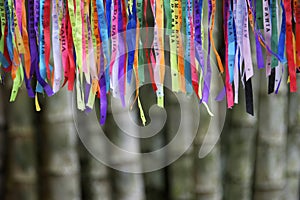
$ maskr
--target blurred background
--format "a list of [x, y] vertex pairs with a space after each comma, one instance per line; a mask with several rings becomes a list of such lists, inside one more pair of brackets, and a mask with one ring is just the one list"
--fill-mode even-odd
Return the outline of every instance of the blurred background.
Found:
[[[213, 120], [208, 114], [204, 106], [200, 105], [200, 121], [196, 137], [190, 147], [180, 158], [170, 165], [152, 172], [139, 174], [127, 173], [113, 169], [104, 165], [89, 153], [84, 145], [91, 147], [100, 153], [104, 152], [120, 169], [143, 168], [141, 160], [119, 156], [98, 139], [100, 125], [97, 120], [89, 120], [81, 115], [75, 115], [72, 100], [72, 93], [64, 90], [50, 98], [39, 96], [42, 112], [35, 112], [34, 99], [29, 99], [25, 88], [21, 89], [15, 103], [9, 103], [10, 86], [8, 82], [1, 88], [0, 129], [0, 199], [13, 200], [34, 200], [38, 199], [47, 200], [94, 200], [98, 199], [113, 200], [196, 200], [299, 200], [300, 162], [300, 97], [298, 93], [290, 94], [286, 84], [282, 84], [279, 95], [267, 95], [267, 86], [264, 75], [258, 80], [259, 74], [253, 81], [255, 116], [251, 116], [245, 112], [245, 107], [243, 89], [240, 94], [240, 103], [231, 110], [227, 110], [224, 129], [220, 130], [221, 119]], [[193, 126], [192, 122], [198, 105], [193, 102], [193, 98], [182, 95], [175, 96], [173, 92], [166, 90], [165, 98], [166, 122], [160, 132], [150, 138], [144, 139], [136, 139], [126, 135], [116, 124], [110, 110], [103, 130], [108, 138], [118, 146], [144, 153], [154, 151], [166, 145], [174, 138], [180, 122], [183, 124], [181, 142], [172, 151], [180, 151], [185, 142], [193, 135]], [[154, 109], [152, 121], [149, 116], [149, 108], [156, 103], [156, 98], [150, 84], [140, 88], [141, 98], [147, 120], [147, 125], [164, 117], [158, 109]], [[131, 130], [136, 131], [135, 124], [142, 125], [136, 106], [130, 113], [133, 117], [126, 126]], [[199, 158], [198, 154], [201, 146], [213, 146], [215, 140], [219, 141], [205, 158]], [[86, 135], [85, 145], [80, 141], [75, 125], [79, 126], [81, 135]], [[220, 105], [213, 101], [210, 106], [213, 112], [217, 113]], [[123, 119], [128, 121], [128, 115], [120, 107], [119, 114], [124, 114]], [[221, 130], [221, 138], [216, 140]], [[156, 159], [165, 159], [164, 155]], [[183, 107], [184, 113], [179, 109]], [[209, 123], [212, 128], [208, 128]]]

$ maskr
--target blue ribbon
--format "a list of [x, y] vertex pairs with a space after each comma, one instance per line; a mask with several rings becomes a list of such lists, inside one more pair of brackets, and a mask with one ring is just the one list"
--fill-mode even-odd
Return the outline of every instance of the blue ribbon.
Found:
[[110, 38], [111, 29], [110, 31], [111, 27], [111, 9], [112, 1], [110, 0], [106, 0], [106, 12], [107, 28], [107, 34]]
[[[103, 51], [105, 55], [107, 62], [107, 64], [105, 68], [105, 73], [106, 87], [106, 91], [108, 92], [110, 88], [110, 84], [109, 67], [110, 60], [109, 47], [109, 43], [108, 36], [109, 38], [108, 30], [110, 26], [110, 20], [105, 20], [104, 9], [103, 1], [101, 0], [96, 0], [97, 11], [98, 15], [98, 26], [102, 43]], [[107, 27], [106, 21], [107, 21], [109, 25]], [[107, 6], [106, 9], [108, 8]], [[110, 19], [110, 17], [108, 18]], [[110, 7], [109, 8], [110, 10]], [[110, 14], [110, 11], [109, 12]]]
[[129, 18], [127, 26], [127, 35], [126, 39], [129, 52], [128, 53], [128, 57], [127, 76], [127, 82], [130, 83], [131, 83], [132, 75], [132, 71], [133, 67], [135, 50], [136, 46], [136, 28], [137, 24], [136, 19], [137, 15], [136, 10], [136, 0], [133, 0], [132, 13], [131, 12], [129, 6], [128, 7]]
[[234, 26], [233, 13], [231, 8], [229, 5], [229, 12], [228, 27], [228, 61], [229, 73], [230, 79], [230, 83], [232, 83], [234, 79], [234, 64], [235, 60], [236, 42], [235, 42], [236, 40]]
[[5, 6], [6, 14], [7, 18], [8, 30], [6, 41], [8, 51], [10, 59], [11, 60], [13, 60], [13, 45], [12, 41], [13, 27], [12, 23], [13, 21], [12, 16], [12, 12], [11, 14], [9, 8], [8, 3], [8, 2], [9, 1], [5, 0]]
[[192, 84], [191, 73], [190, 55], [191, 43], [191, 33], [190, 31], [191, 27], [189, 21], [189, 16], [190, 14], [188, 0], [184, 0], [183, 3], [185, 3], [186, 7], [185, 5], [186, 19], [185, 17], [186, 24], [186, 46], [185, 50], [184, 67], [186, 84], [186, 90], [187, 94], [192, 94], [193, 90]]
[[281, 59], [286, 60], [284, 57], [285, 50], [285, 46], [286, 30], [286, 15], [284, 5], [282, 0], [281, 0], [280, 5], [281, 3], [282, 11], [282, 21], [280, 34], [279, 38], [278, 47], [278, 55]]
[[[40, 70], [40, 74], [43, 80], [46, 80], [46, 73], [45, 56], [45, 52], [44, 47], [45, 49], [44, 32], [43, 22], [44, 14], [44, 1], [46, 0], [40, 0], [40, 5], [39, 12], [40, 10], [39, 17], [39, 59], [40, 63], [39, 64]], [[43, 93], [43, 87], [38, 82], [36, 89], [37, 92], [42, 93]]]

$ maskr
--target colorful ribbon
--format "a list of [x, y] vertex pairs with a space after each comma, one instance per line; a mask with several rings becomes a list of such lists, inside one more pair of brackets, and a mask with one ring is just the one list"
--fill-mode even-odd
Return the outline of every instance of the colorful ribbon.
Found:
[[[136, 86], [136, 95], [134, 103], [137, 101], [144, 124], [145, 120], [139, 95], [139, 88], [146, 80], [144, 64], [148, 66], [151, 82], [157, 97], [157, 105], [164, 107], [164, 94], [165, 76], [171, 76], [172, 90], [190, 95], [195, 92], [200, 103], [208, 104], [210, 96], [210, 88], [211, 82], [212, 68], [219, 68], [220, 77], [225, 79], [225, 86], [216, 99], [221, 100], [226, 96], [228, 108], [232, 108], [238, 101], [239, 84], [242, 83], [245, 89], [246, 111], [253, 115], [253, 93], [251, 80], [254, 75], [253, 62], [255, 58], [259, 69], [265, 68], [268, 81], [268, 93], [278, 93], [284, 71], [287, 67], [291, 92], [297, 92], [297, 72], [300, 66], [300, 4], [298, 0], [261, 0], [208, 0], [206, 5], [204, 0], [153, 0], [149, 1], [135, 0], [71, 0], [6, 0], [0, 3], [0, 64], [4, 72], [10, 72], [13, 83], [10, 101], [15, 101], [19, 89], [24, 81], [29, 96], [36, 99], [36, 108], [40, 110], [36, 93], [46, 93], [49, 97], [66, 85], [70, 91], [76, 89], [78, 109], [88, 112], [93, 108], [96, 98], [100, 98], [100, 125], [105, 123], [107, 108], [107, 96], [110, 92], [125, 105], [126, 86], [134, 79]], [[224, 39], [214, 37], [216, 15], [219, 7], [223, 8], [223, 27]], [[165, 74], [167, 63], [170, 63], [171, 74]], [[170, 46], [170, 57], [165, 51]], [[153, 17], [153, 29], [150, 28], [152, 15]], [[224, 47], [224, 53], [216, 48]], [[255, 47], [255, 56], [250, 52]], [[253, 32], [254, 40], [249, 39]], [[212, 51], [215, 58], [212, 61]]]

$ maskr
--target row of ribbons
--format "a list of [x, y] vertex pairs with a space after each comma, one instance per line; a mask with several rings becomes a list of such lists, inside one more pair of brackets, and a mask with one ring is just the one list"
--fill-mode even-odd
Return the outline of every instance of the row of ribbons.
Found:
[[[87, 111], [93, 108], [96, 97], [100, 99], [100, 123], [105, 124], [107, 108], [107, 97], [109, 93], [121, 99], [122, 104], [125, 105], [126, 85], [134, 79], [136, 87], [136, 97], [143, 122], [145, 122], [138, 89], [145, 81], [145, 69], [147, 65], [153, 89], [157, 96], [158, 106], [164, 107], [164, 85], [167, 62], [171, 69], [172, 91], [189, 94], [195, 93], [206, 108], [210, 97], [210, 91], [212, 67], [217, 67], [224, 76], [225, 86], [216, 99], [220, 100], [226, 97], [228, 109], [239, 101], [238, 96], [239, 83], [242, 83], [246, 93], [247, 112], [253, 115], [253, 103], [251, 79], [254, 75], [253, 59], [256, 59], [258, 69], [265, 68], [268, 85], [268, 93], [278, 93], [284, 70], [288, 70], [290, 92], [297, 92], [296, 73], [300, 63], [300, 0], [294, 0], [145, 0], [5, 0], [0, 2], [1, 36], [0, 41], [0, 64], [4, 72], [10, 72], [13, 83], [10, 101], [15, 101], [19, 89], [24, 81], [29, 96], [36, 99], [38, 109], [37, 93], [44, 93], [50, 97], [65, 86], [70, 90], [76, 90], [77, 104], [78, 109]], [[213, 35], [217, 8], [222, 8], [223, 39], [217, 41], [224, 44], [225, 50], [222, 56], [217, 51]], [[217, 66], [210, 62], [212, 54], [216, 59]], [[149, 40], [150, 30], [153, 30], [153, 39]], [[150, 28], [149, 17], [154, 19]], [[256, 54], [250, 53], [254, 47]], [[166, 51], [167, 45], [169, 49], [168, 57]], [[254, 37], [250, 39], [252, 32]]]

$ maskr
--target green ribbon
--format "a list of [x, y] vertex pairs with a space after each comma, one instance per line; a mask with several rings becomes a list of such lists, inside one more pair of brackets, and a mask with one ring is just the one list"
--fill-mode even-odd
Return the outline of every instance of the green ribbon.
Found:
[[262, 1], [264, 0], [256, 0], [256, 17], [257, 25], [258, 29], [264, 29], [263, 22], [263, 6]]
[[[276, 4], [277, 3], [276, 0], [272, 0], [270, 1], [271, 21], [272, 30], [271, 43], [271, 48], [273, 52], [277, 53], [278, 41], [278, 36], [277, 21]], [[273, 68], [277, 66], [278, 66], [278, 61], [275, 56], [272, 56], [271, 65], [272, 69]]]
[[167, 30], [166, 33], [167, 35], [171, 35], [172, 31], [171, 32], [172, 26], [172, 17], [170, 5], [170, 0], [163, 0], [164, 4], [165, 13], [166, 19], [166, 26]]
[[[142, 43], [141, 38], [141, 34], [139, 39], [138, 37], [139, 42], [138, 43], [138, 70], [139, 82], [141, 86], [143, 84], [145, 79], [144, 76], [144, 66], [143, 68], [144, 62], [144, 52]], [[137, 17], [140, 25], [139, 27], [141, 31], [143, 26], [143, 0], [138, 0], [137, 3]]]

